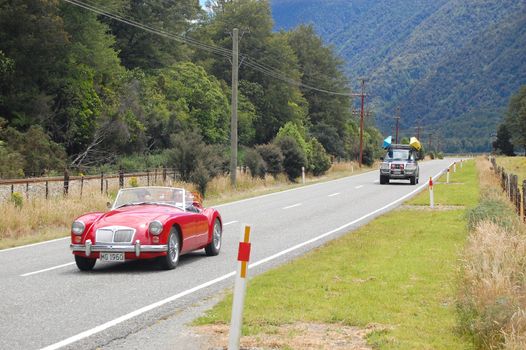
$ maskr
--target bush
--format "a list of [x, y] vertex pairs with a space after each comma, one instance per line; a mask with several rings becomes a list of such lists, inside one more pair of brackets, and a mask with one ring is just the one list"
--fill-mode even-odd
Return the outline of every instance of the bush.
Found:
[[492, 195], [486, 194], [483, 198], [478, 206], [467, 211], [468, 228], [472, 231], [483, 221], [488, 221], [497, 224], [506, 229], [510, 229], [516, 224], [516, 215], [507, 203], [498, 198], [494, 198]]
[[250, 149], [246, 151], [244, 159], [245, 164], [249, 169], [252, 177], [254, 178], [259, 177], [264, 179], [266, 171], [266, 166], [265, 162], [262, 157], [255, 149]]
[[432, 151], [431, 150], [428, 154], [428, 156], [429, 156], [431, 160], [435, 159], [435, 153]]
[[210, 180], [221, 172], [224, 157], [219, 154], [217, 148], [204, 143], [200, 134], [194, 131], [190, 132], [173, 134], [171, 138], [173, 148], [167, 151], [167, 157], [170, 166], [176, 168], [180, 176], [182, 181], [191, 182], [197, 185], [202, 195], [205, 196], [207, 184]]
[[438, 152], [436, 156], [437, 156], [438, 159], [443, 159], [444, 158], [444, 154], [442, 152]]
[[18, 192], [13, 192], [10, 196], [9, 201], [17, 208], [21, 209], [23, 205], [23, 196]]
[[278, 174], [283, 171], [283, 163], [284, 157], [279, 147], [273, 144], [266, 144], [264, 145], [260, 145], [256, 147], [257, 151], [262, 158], [266, 166], [266, 172], [270, 174], [276, 178]]
[[131, 177], [129, 181], [129, 186], [132, 187], [137, 187], [139, 186], [138, 181], [139, 180], [135, 177]]
[[310, 155], [309, 164], [309, 169], [314, 176], [319, 176], [324, 174], [330, 169], [331, 165], [331, 160], [329, 156], [325, 150], [320, 142], [319, 143], [314, 137], [310, 142], [310, 146], [312, 151]]
[[284, 157], [283, 165], [285, 173], [286, 173], [290, 181], [295, 182], [295, 179], [301, 175], [302, 171], [302, 167], [305, 167], [307, 162], [306, 157], [304, 153], [297, 143], [292, 137], [288, 136], [284, 136], [277, 140], [277, 144], [281, 150]]

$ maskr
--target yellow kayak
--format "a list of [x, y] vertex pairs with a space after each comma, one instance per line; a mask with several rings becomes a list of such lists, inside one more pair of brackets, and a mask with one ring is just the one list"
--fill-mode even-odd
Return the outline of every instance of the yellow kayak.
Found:
[[410, 140], [410, 146], [417, 150], [417, 151], [421, 149], [421, 144], [417, 138], [415, 137], [411, 137]]

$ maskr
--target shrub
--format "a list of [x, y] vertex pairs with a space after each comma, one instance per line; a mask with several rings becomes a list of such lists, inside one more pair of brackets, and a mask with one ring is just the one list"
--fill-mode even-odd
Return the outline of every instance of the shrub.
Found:
[[283, 165], [285, 173], [286, 173], [290, 181], [295, 182], [295, 179], [301, 175], [302, 171], [302, 167], [305, 167], [307, 162], [306, 157], [304, 153], [297, 143], [293, 138], [288, 136], [284, 136], [277, 140], [277, 144], [280, 148], [284, 157]]
[[511, 229], [516, 222], [516, 216], [512, 209], [510, 209], [509, 205], [500, 199], [486, 193], [478, 206], [467, 211], [468, 228], [473, 231], [481, 222], [486, 221], [492, 222], [499, 225], [504, 228]]
[[18, 192], [13, 192], [10, 196], [10, 197], [9, 201], [17, 208], [21, 209], [23, 205], [23, 196]]
[[253, 149], [249, 149], [245, 154], [244, 160], [245, 164], [249, 169], [252, 177], [254, 178], [258, 177], [263, 178], [265, 177], [266, 168], [266, 164], [261, 155], [257, 151]]
[[132, 187], [137, 187], [139, 186], [138, 181], [139, 180], [135, 177], [131, 177], [129, 181], [129, 186]]
[[264, 145], [260, 145], [256, 147], [257, 152], [259, 153], [263, 160], [266, 166], [266, 172], [272, 175], [276, 178], [278, 174], [283, 171], [283, 163], [284, 157], [279, 147], [273, 144], [266, 144]]
[[310, 142], [310, 146], [312, 151], [310, 155], [309, 164], [309, 169], [313, 174], [315, 176], [319, 176], [324, 174], [330, 169], [331, 165], [331, 160], [329, 156], [325, 150], [320, 142], [319, 143], [314, 137]]

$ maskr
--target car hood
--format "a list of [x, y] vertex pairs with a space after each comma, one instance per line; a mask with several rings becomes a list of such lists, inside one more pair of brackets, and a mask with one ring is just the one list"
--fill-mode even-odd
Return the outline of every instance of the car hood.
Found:
[[153, 220], [158, 220], [162, 222], [169, 216], [180, 215], [184, 215], [184, 212], [176, 208], [162, 205], [137, 205], [133, 206], [128, 206], [109, 211], [100, 217], [93, 225], [93, 229], [96, 229], [109, 226], [125, 226], [138, 229], [143, 228]]

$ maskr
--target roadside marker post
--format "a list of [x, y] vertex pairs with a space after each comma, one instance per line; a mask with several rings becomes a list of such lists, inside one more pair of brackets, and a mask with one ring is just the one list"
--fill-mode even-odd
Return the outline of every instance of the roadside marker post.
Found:
[[453, 172], [456, 173], [456, 162], [454, 162], [453, 165]]
[[450, 180], [450, 169], [448, 166], [446, 178], [446, 183], [449, 184]]
[[246, 288], [246, 277], [251, 248], [250, 239], [250, 233], [251, 227], [247, 225], [243, 230], [241, 240], [239, 243], [238, 258], [239, 263], [238, 268], [238, 272], [236, 276], [234, 291], [232, 311], [228, 350], [239, 350], [242, 325], [242, 317], [243, 313]]
[[463, 159], [462, 161], [461, 159], [460, 164], [461, 170], [463, 167]]
[[302, 167], [302, 184], [305, 184], [305, 167]]
[[432, 177], [430, 177], [429, 181], [429, 185], [430, 203], [430, 208], [433, 209], [434, 207], [434, 199], [433, 186], [433, 182]]

